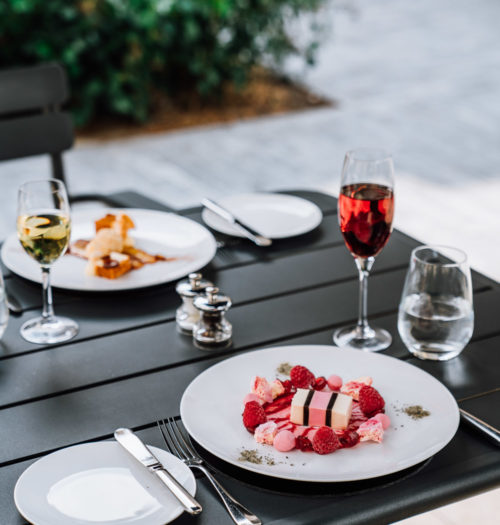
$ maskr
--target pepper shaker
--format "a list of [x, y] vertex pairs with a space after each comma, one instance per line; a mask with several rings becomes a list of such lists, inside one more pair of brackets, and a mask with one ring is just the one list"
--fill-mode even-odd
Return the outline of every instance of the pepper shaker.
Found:
[[194, 306], [201, 313], [200, 318], [193, 329], [193, 339], [196, 346], [204, 348], [209, 347], [223, 347], [231, 345], [232, 329], [232, 325], [225, 317], [226, 313], [232, 305], [231, 299], [227, 296], [221, 295], [217, 287], [209, 287], [205, 289], [206, 295], [196, 297], [193, 302]]
[[200, 317], [200, 312], [194, 307], [193, 302], [194, 298], [199, 295], [204, 293], [205, 289], [214, 285], [210, 281], [203, 279], [201, 273], [192, 273], [188, 275], [188, 279], [179, 282], [176, 286], [176, 290], [182, 299], [182, 305], [176, 310], [176, 322], [181, 331], [187, 334], [192, 334], [193, 328], [199, 319]]

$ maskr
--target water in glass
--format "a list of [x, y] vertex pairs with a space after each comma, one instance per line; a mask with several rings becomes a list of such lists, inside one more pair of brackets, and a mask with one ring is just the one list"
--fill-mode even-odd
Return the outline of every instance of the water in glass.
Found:
[[464, 348], [472, 336], [474, 320], [470, 274], [464, 253], [447, 247], [428, 247], [424, 246], [413, 251], [399, 310], [398, 323], [398, 330], [403, 341], [411, 353], [420, 358], [443, 361], [456, 357]]
[[471, 304], [463, 298], [448, 296], [431, 297], [428, 293], [421, 294], [411, 294], [404, 299], [399, 313], [398, 328], [404, 343], [408, 348], [412, 348], [414, 352], [429, 359], [439, 360], [452, 358], [459, 354], [471, 337], [473, 329], [473, 315]]
[[3, 335], [7, 327], [9, 316], [9, 312], [6, 299], [6, 295], [3, 280], [1, 273], [0, 274], [0, 340]]

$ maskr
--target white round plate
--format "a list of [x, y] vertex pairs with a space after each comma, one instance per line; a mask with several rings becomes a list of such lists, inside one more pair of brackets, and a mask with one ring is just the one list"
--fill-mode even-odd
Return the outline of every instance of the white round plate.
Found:
[[[246, 353], [218, 363], [195, 378], [185, 391], [181, 401], [181, 416], [186, 428], [193, 438], [212, 454], [234, 465], [261, 474], [285, 479], [316, 482], [341, 482], [367, 479], [393, 473], [420, 463], [442, 449], [453, 437], [458, 427], [459, 413], [455, 399], [443, 385], [429, 374], [407, 363], [384, 355], [317, 345], [279, 347]], [[258, 444], [242, 424], [243, 398], [250, 390], [251, 382], [256, 375], [265, 377], [270, 381], [277, 376], [277, 367], [283, 362], [305, 365], [317, 376], [340, 375], [345, 382], [363, 376], [371, 376], [375, 387], [385, 399], [387, 413], [391, 420], [391, 426], [385, 432], [382, 444], [364, 442], [351, 449], [342, 449], [328, 455], [301, 452], [296, 450], [282, 454], [269, 445]], [[265, 458], [261, 465], [238, 460], [242, 449], [255, 449]], [[430, 415], [419, 420], [413, 420], [400, 409], [414, 405], [420, 405], [430, 411]], [[269, 465], [267, 459], [274, 459], [274, 465]]]
[[[286, 238], [306, 233], [317, 227], [322, 222], [322, 213], [318, 206], [307, 200], [297, 197], [288, 195], [268, 193], [250, 193], [230, 196], [218, 199], [217, 203], [231, 212], [234, 216], [260, 233], [265, 236], [274, 239]], [[205, 208], [202, 213], [202, 218], [207, 225], [220, 232], [230, 235], [243, 237], [240, 231], [211, 211]]]
[[[18, 510], [24, 518], [35, 525], [110, 525], [132, 524], [137, 525], [162, 525], [176, 519], [183, 511], [183, 507], [164, 485], [123, 449], [117, 442], [109, 441], [78, 445], [60, 450], [42, 458], [27, 468], [17, 481], [14, 491], [14, 500]], [[194, 496], [196, 490], [196, 481], [190, 469], [177, 458], [163, 450], [150, 446], [151, 450], [176, 479]]]
[[[125, 211], [132, 219], [136, 226], [129, 234], [135, 239], [137, 247], [152, 254], [160, 254], [166, 257], [178, 257], [175, 261], [157, 262], [132, 271], [116, 279], [108, 279], [85, 275], [86, 260], [67, 254], [54, 263], [51, 273], [51, 282], [54, 287], [71, 290], [94, 291], [92, 292], [129, 290], [156, 285], [176, 280], [203, 267], [211, 261], [217, 251], [214, 237], [206, 228], [191, 220], [171, 213], [139, 209], [126, 209]], [[2, 260], [11, 271], [34, 282], [41, 283], [41, 270], [39, 265], [24, 252], [15, 233], [7, 238], [2, 247]], [[72, 214], [72, 241], [79, 239], [92, 239], [95, 235], [94, 221], [109, 213], [118, 213], [117, 209], [101, 209], [79, 209]]]

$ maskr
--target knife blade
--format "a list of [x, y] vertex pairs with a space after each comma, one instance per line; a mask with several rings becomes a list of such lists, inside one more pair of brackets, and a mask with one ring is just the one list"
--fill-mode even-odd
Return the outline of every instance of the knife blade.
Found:
[[114, 436], [117, 442], [138, 461], [161, 480], [182, 505], [187, 512], [193, 515], [197, 515], [202, 511], [202, 507], [172, 475], [165, 469], [161, 463], [148, 448], [132, 430], [125, 428], [119, 428], [114, 432]]
[[498, 446], [500, 446], [500, 431], [495, 428], [482, 420], [473, 415], [461, 408], [459, 409], [462, 419], [480, 431], [489, 439]]
[[271, 239], [262, 235], [247, 224], [244, 223], [235, 217], [231, 212], [214, 201], [205, 197], [201, 202], [203, 206], [234, 226], [242, 233], [256, 244], [263, 247], [272, 245], [272, 241]]

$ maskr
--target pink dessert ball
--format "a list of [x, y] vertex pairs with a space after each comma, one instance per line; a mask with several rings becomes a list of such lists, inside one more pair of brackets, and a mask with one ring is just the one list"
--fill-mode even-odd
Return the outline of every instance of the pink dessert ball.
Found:
[[281, 452], [286, 452], [292, 450], [295, 446], [295, 436], [291, 431], [287, 430], [283, 430], [278, 432], [274, 439], [273, 444], [276, 449]]
[[389, 427], [391, 423], [390, 419], [386, 414], [380, 413], [376, 415], [371, 419], [375, 419], [377, 420], [381, 423], [384, 430], [385, 430]]
[[246, 403], [253, 401], [255, 401], [262, 405], [263, 403], [263, 402], [256, 394], [250, 393], [246, 395], [243, 401], [243, 404], [246, 405]]
[[328, 386], [331, 390], [339, 390], [341, 387], [343, 383], [342, 378], [336, 375], [332, 375], [328, 378], [327, 382]]

